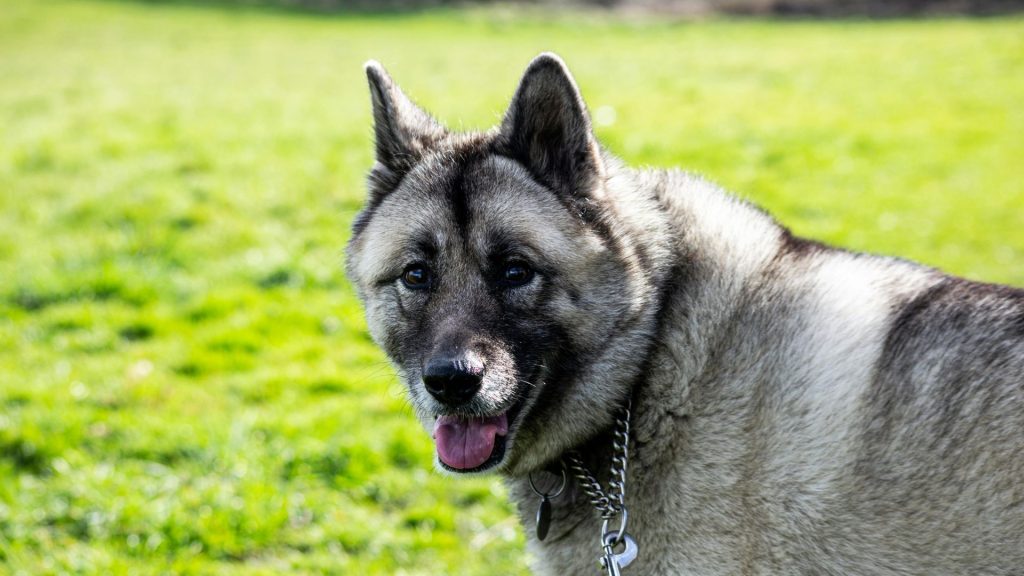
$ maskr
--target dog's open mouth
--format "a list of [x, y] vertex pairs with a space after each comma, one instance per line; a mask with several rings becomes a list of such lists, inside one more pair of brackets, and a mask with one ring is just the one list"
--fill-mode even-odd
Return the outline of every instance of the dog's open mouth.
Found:
[[433, 434], [440, 462], [449, 469], [460, 472], [466, 472], [482, 470], [500, 461], [504, 454], [506, 437], [509, 429], [507, 412], [496, 416], [473, 418], [450, 415], [439, 416], [434, 425]]
[[504, 458], [511, 428], [523, 406], [521, 401], [505, 412], [497, 415], [484, 417], [469, 417], [458, 415], [439, 415], [434, 424], [433, 433], [438, 459], [442, 467], [452, 472], [463, 473], [481, 472], [500, 464]]

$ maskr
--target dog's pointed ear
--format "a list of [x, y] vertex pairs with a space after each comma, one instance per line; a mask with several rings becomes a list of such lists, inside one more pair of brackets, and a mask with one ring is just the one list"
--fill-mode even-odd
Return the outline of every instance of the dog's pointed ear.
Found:
[[364, 65], [367, 76], [371, 95], [374, 122], [376, 158], [380, 165], [396, 175], [404, 174], [419, 160], [430, 146], [445, 136], [446, 129], [407, 97], [394, 82], [381, 64], [371, 60]]
[[570, 194], [586, 192], [603, 172], [600, 150], [592, 131], [590, 119], [580, 92], [565, 63], [556, 54], [544, 53], [534, 59], [525, 71], [501, 126], [497, 143], [498, 151], [515, 159], [527, 167], [536, 178], [557, 191]]

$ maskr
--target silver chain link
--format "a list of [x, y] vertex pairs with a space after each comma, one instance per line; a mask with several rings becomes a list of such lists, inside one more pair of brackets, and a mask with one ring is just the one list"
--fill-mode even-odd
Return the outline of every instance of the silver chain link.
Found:
[[610, 479], [607, 493], [596, 478], [585, 466], [579, 453], [575, 451], [569, 452], [565, 457], [566, 464], [588, 498], [603, 520], [607, 521], [619, 515], [625, 508], [626, 471], [628, 459], [629, 425], [631, 409], [631, 399], [616, 419], [616, 426], [612, 443], [613, 453], [610, 470]]

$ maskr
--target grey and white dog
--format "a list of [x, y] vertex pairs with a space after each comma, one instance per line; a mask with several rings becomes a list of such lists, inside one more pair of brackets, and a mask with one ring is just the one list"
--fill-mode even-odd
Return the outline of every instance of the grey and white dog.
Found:
[[410, 101], [376, 62], [367, 65], [375, 126], [377, 160], [370, 173], [368, 203], [356, 219], [347, 252], [347, 271], [364, 303], [371, 333], [393, 362], [423, 425], [434, 434], [438, 468], [453, 474], [500, 472], [518, 504], [539, 575], [598, 574], [600, 520], [575, 481], [554, 501], [551, 532], [543, 542], [532, 535], [538, 499], [527, 482], [531, 473], [552, 469], [573, 449], [595, 473], [610, 466], [615, 415], [633, 399], [627, 490], [628, 530], [640, 545], [640, 556], [625, 572], [644, 575], [779, 574], [1024, 574], [1024, 289], [972, 282], [905, 261], [844, 251], [796, 237], [764, 212], [685, 172], [629, 170], [597, 144], [577, 86], [560, 58], [544, 53], [529, 65], [500, 126], [485, 133], [451, 133]]

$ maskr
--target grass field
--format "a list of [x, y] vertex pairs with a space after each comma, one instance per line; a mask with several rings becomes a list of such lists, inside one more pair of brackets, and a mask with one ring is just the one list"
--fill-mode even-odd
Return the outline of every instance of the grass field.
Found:
[[1024, 284], [1024, 20], [812, 23], [711, 22], [698, 24], [618, 23], [599, 18], [512, 16], [496, 12], [319, 17], [282, 12], [123, 2], [5, 0], [0, 8], [0, 574], [526, 574], [522, 538], [498, 480], [451, 481], [432, 472], [430, 437], [418, 429], [387, 364], [368, 339], [357, 302], [341, 271], [341, 249], [363, 194], [362, 175], [371, 162], [368, 99], [361, 62], [380, 59], [413, 96], [455, 127], [485, 127], [497, 121], [526, 62], [540, 50], [558, 50], [574, 68], [607, 145], [634, 165], [685, 165], [763, 205], [800, 233], [849, 247], [918, 259], [973, 278]]

